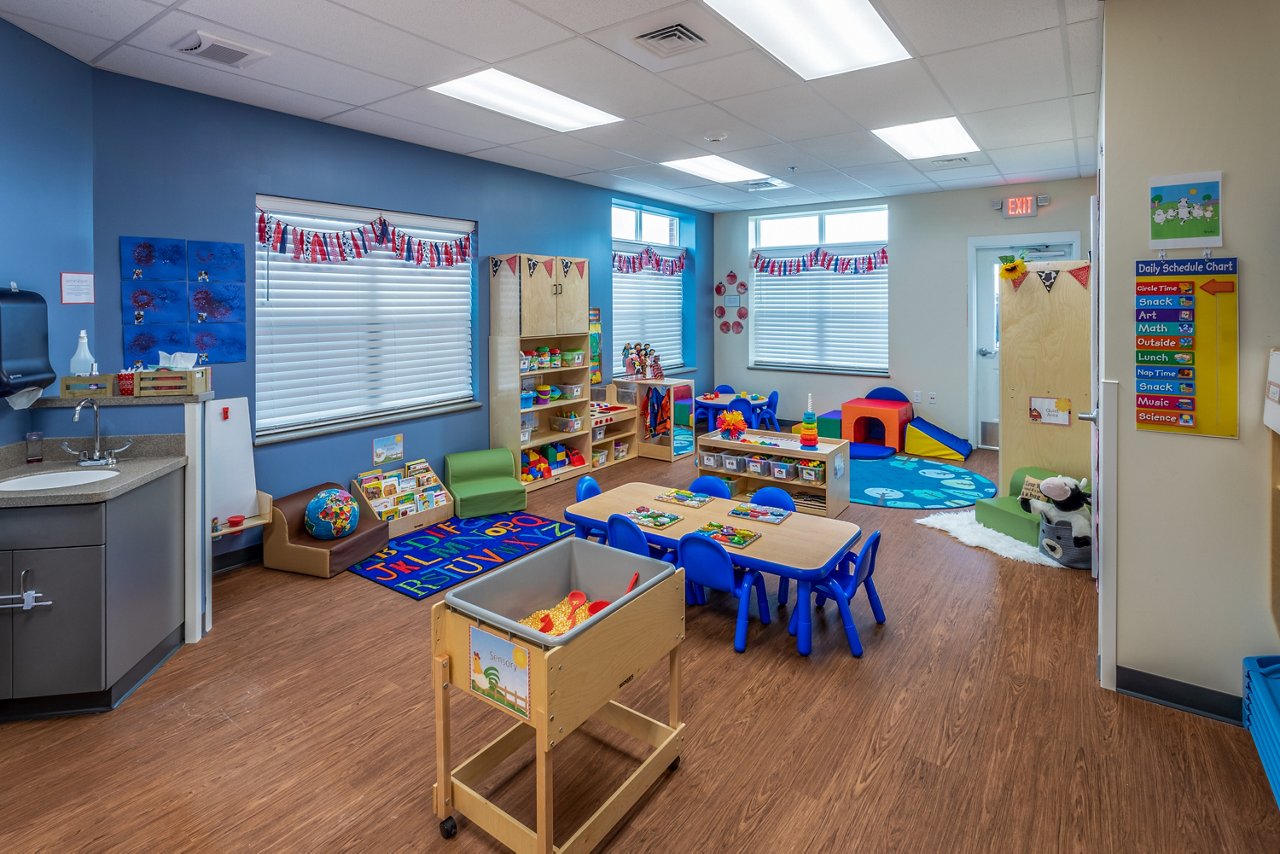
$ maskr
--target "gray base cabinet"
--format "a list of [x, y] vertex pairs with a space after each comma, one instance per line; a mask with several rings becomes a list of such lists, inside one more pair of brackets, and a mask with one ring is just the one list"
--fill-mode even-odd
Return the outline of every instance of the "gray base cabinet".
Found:
[[[141, 663], [157, 656], [157, 648], [173, 641], [183, 620], [183, 473], [178, 470], [102, 504], [0, 509], [0, 604], [21, 605], [23, 592], [33, 591], [37, 597], [33, 608], [0, 608], [0, 717], [41, 713], [31, 699], [85, 695], [85, 708], [101, 708], [104, 691], [108, 708], [133, 685], [120, 684], [132, 670], [134, 683], [146, 675]], [[56, 709], [61, 712], [77, 710], [65, 702]]]

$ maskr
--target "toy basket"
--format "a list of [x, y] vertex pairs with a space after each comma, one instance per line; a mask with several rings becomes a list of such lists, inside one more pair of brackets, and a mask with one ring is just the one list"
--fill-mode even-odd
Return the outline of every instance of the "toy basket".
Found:
[[749, 458], [745, 455], [726, 453], [721, 453], [722, 466], [725, 471], [739, 474], [747, 472], [747, 463]]
[[592, 429], [592, 441], [600, 441], [605, 438], [606, 428], [605, 426], [599, 426]]
[[532, 391], [522, 391], [520, 395], [520, 405], [523, 410], [533, 406], [536, 398], [536, 393]]
[[793, 463], [786, 462], [775, 460], [770, 463], [770, 471], [771, 475], [774, 479], [788, 481], [797, 479], [797, 466]]
[[562, 384], [559, 386], [561, 393], [561, 400], [575, 400], [581, 398], [583, 391], [583, 384]]
[[576, 415], [568, 416], [553, 416], [550, 420], [550, 425], [554, 431], [566, 433], [573, 433], [581, 431], [583, 422], [581, 417]]
[[825, 466], [820, 465], [818, 466], [797, 466], [800, 481], [819, 484], [824, 482], [825, 478]]
[[629, 443], [624, 441], [615, 441], [613, 445], [613, 452], [614, 460], [621, 460], [627, 457], [629, 449]]
[[750, 473], [760, 475], [769, 475], [771, 459], [767, 457], [748, 457], [746, 460], [746, 470]]
[[724, 467], [723, 462], [723, 456], [720, 452], [706, 451], [702, 451], [700, 457], [700, 467], [708, 469], [720, 469]]
[[609, 453], [608, 449], [603, 449], [605, 450], [593, 451], [592, 456], [592, 463], [594, 468], [598, 468], [606, 465], [609, 460]]
[[585, 352], [580, 349], [567, 349], [561, 352], [562, 367], [579, 367], [585, 364]]

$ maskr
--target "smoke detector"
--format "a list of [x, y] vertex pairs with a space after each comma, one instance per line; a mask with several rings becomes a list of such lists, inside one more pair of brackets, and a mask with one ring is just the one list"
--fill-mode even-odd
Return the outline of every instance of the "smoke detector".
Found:
[[684, 24], [678, 23], [659, 28], [635, 37], [634, 41], [661, 58], [667, 58], [701, 48], [706, 44], [706, 40], [700, 35]]
[[240, 69], [245, 68], [269, 54], [265, 51], [238, 43], [231, 40], [202, 31], [196, 31], [176, 45], [175, 49], [183, 55], [195, 57], [225, 66]]

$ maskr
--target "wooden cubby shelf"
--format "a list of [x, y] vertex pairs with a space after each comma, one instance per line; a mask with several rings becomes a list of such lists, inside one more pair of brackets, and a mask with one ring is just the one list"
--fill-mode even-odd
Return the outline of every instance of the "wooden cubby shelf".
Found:
[[[800, 449], [798, 435], [771, 431], [749, 430], [743, 438], [772, 442], [777, 445], [763, 445], [740, 441], [722, 439], [718, 432], [704, 433], [697, 438], [697, 465], [700, 472], [734, 479], [733, 497], [745, 499], [763, 486], [776, 486], [794, 494], [798, 512], [834, 518], [850, 505], [849, 443], [845, 440], [820, 439], [817, 450]], [[819, 483], [800, 479], [783, 480], [766, 473], [754, 473], [747, 470], [726, 469], [725, 465], [707, 465], [704, 453], [721, 457], [726, 453], [739, 456], [760, 455], [775, 458], [817, 460], [823, 463], [823, 481]], [[807, 500], [796, 493], [818, 497]]]

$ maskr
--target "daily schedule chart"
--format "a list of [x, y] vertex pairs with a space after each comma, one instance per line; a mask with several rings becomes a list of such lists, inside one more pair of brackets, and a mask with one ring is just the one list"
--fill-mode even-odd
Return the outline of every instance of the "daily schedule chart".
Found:
[[1136, 266], [1135, 307], [1135, 390], [1136, 426], [1140, 430], [1235, 438], [1238, 434], [1238, 263], [1236, 258], [1206, 258], [1202, 259], [1137, 261]]

